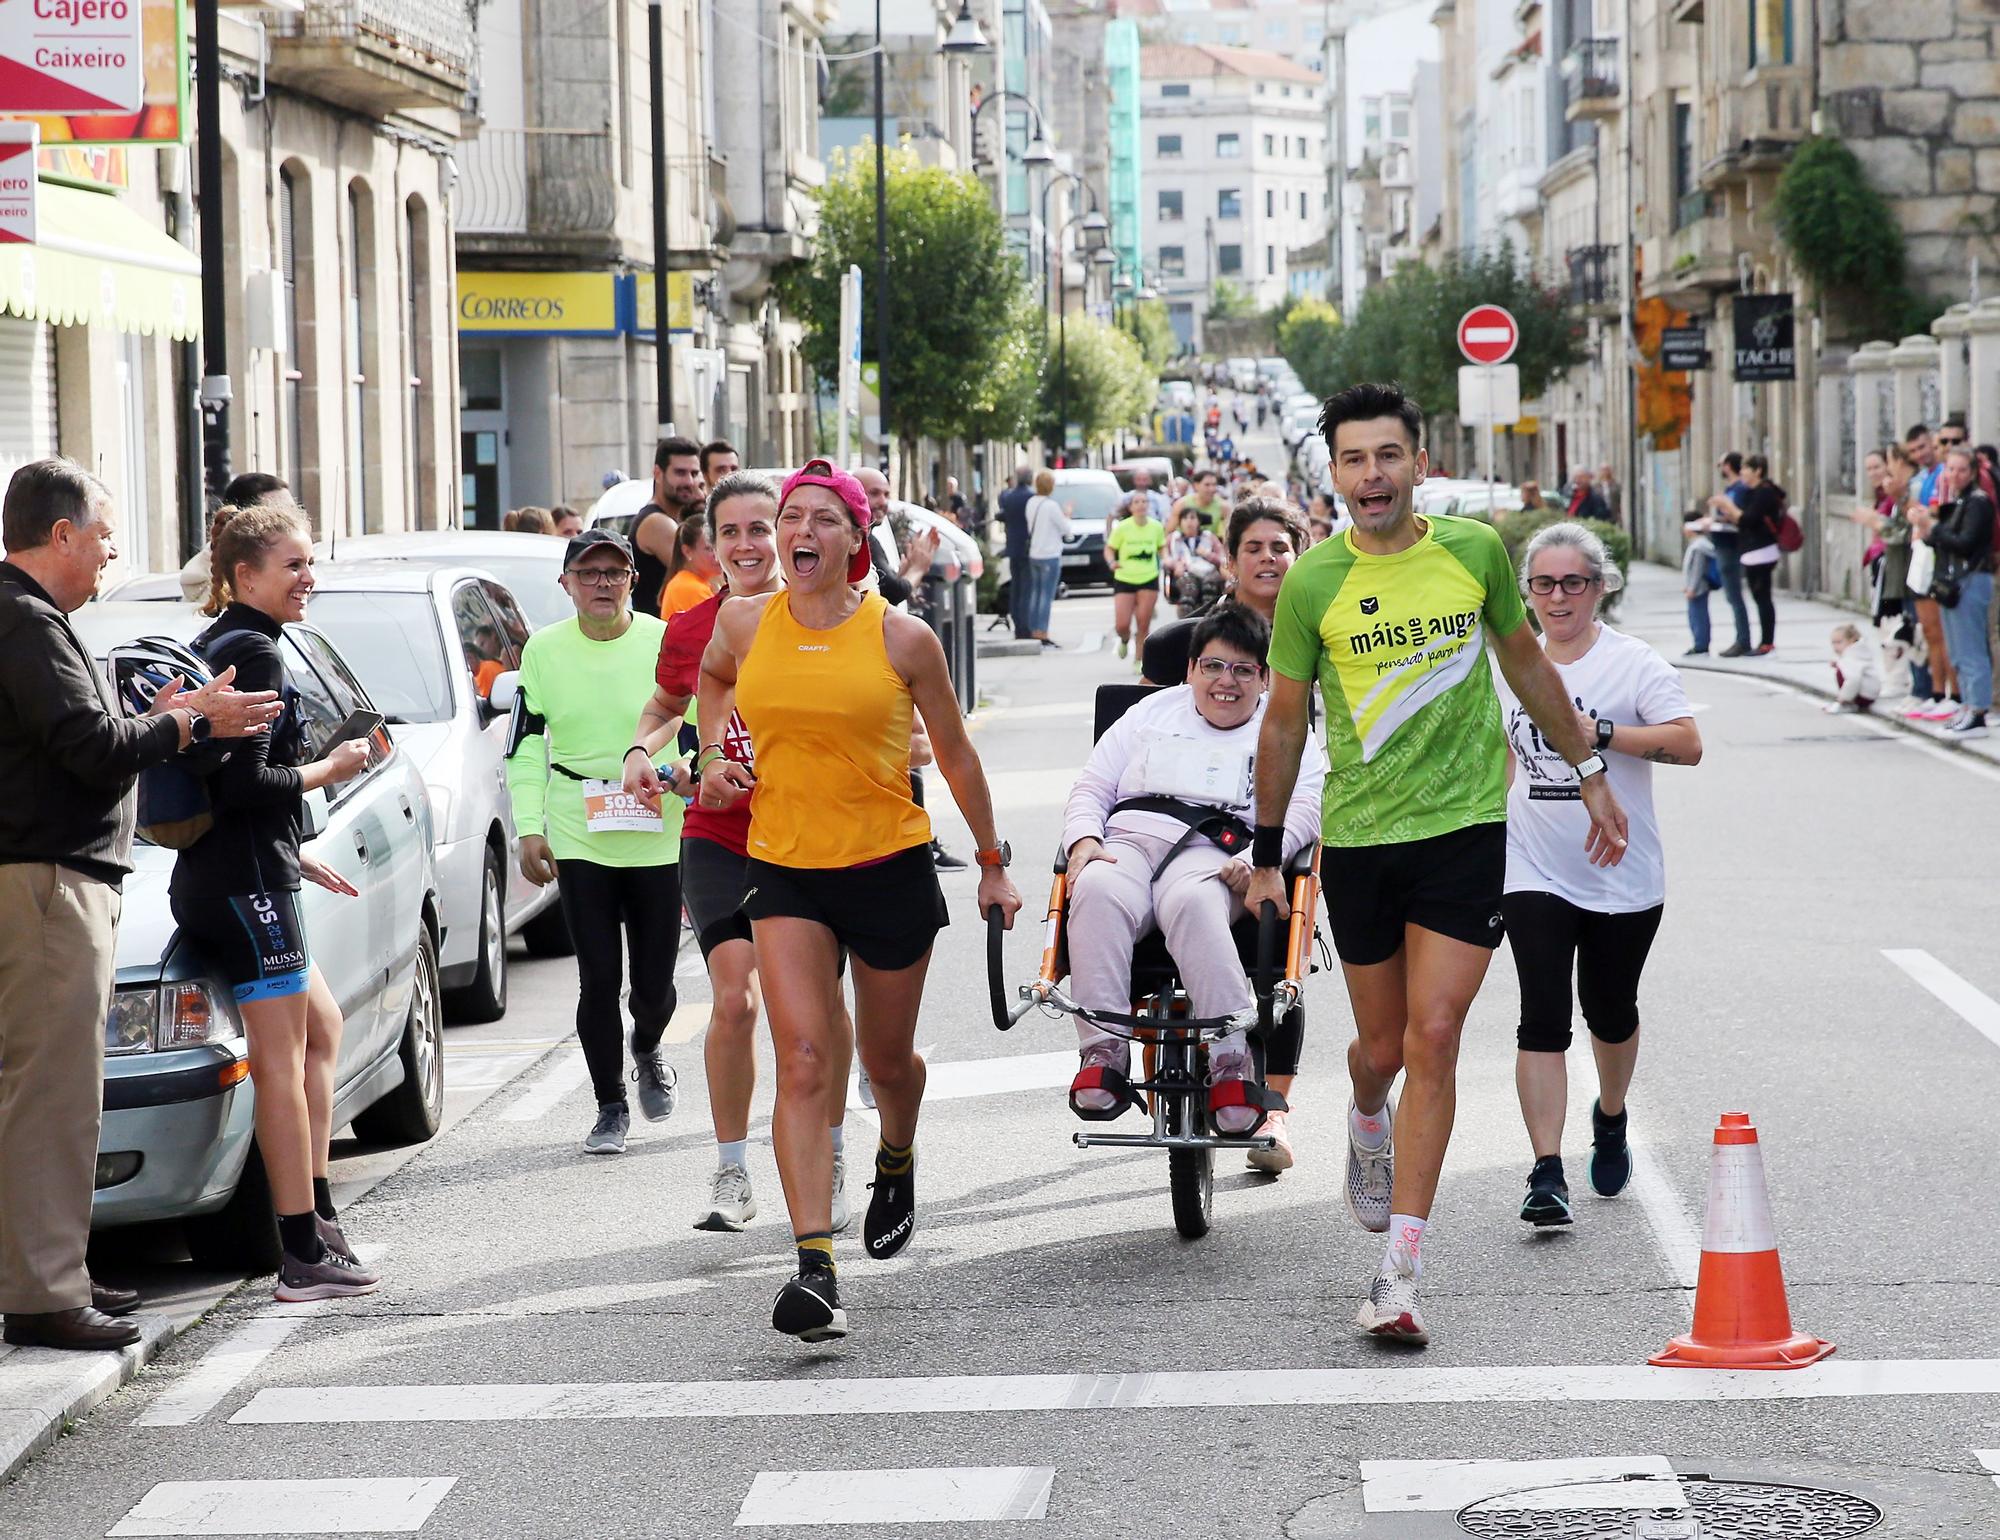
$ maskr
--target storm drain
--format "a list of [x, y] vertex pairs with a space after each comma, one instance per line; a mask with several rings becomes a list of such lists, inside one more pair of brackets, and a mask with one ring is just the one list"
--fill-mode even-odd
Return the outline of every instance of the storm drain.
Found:
[[[1563, 1487], [1496, 1495], [1466, 1506], [1455, 1515], [1461, 1530], [1478, 1537], [1520, 1537], [1524, 1540], [1634, 1540], [1635, 1536], [1655, 1535], [1690, 1540], [1842, 1540], [1874, 1530], [1883, 1520], [1881, 1509], [1861, 1497], [1837, 1491], [1763, 1482], [1720, 1480], [1688, 1475], [1671, 1483], [1661, 1480], [1633, 1480], [1629, 1498], [1612, 1507], [1567, 1507]], [[1646, 1487], [1677, 1488], [1686, 1505], [1674, 1504], [1663, 1489], [1661, 1506], [1648, 1507]]]

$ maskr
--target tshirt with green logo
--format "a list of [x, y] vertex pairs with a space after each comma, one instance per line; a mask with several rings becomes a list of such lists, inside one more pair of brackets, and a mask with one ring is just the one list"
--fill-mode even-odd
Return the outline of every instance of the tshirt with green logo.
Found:
[[1324, 789], [1322, 839], [1328, 846], [1353, 847], [1417, 841], [1477, 824], [1505, 822], [1506, 756], [1498, 699], [1486, 659], [1486, 633], [1505, 637], [1526, 622], [1526, 611], [1501, 539], [1490, 526], [1474, 520], [1431, 514], [1417, 543], [1393, 555], [1375, 556], [1355, 549], [1350, 530], [1310, 547], [1287, 573], [1278, 598], [1269, 657], [1272, 669], [1300, 682], [1318, 681], [1326, 709], [1329, 770]]
[[1167, 529], [1164, 523], [1150, 517], [1142, 524], [1129, 517], [1116, 522], [1107, 538], [1107, 548], [1117, 559], [1112, 575], [1116, 582], [1144, 585], [1158, 582], [1160, 573], [1159, 554], [1167, 539]]

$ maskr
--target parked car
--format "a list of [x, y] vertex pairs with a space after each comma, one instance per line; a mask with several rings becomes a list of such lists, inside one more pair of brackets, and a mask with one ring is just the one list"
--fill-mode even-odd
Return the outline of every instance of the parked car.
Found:
[[604, 490], [586, 513], [585, 522], [588, 528], [605, 527], [629, 538], [631, 530], [639, 512], [652, 497], [652, 481], [648, 478], [623, 480]]
[[1176, 472], [1174, 459], [1167, 456], [1132, 455], [1123, 460], [1110, 464], [1107, 468], [1117, 480], [1121, 489], [1128, 493], [1133, 489], [1135, 473], [1142, 470], [1149, 474], [1153, 490], [1166, 493]]
[[1052, 494], [1063, 507], [1073, 523], [1072, 534], [1065, 540], [1062, 558], [1062, 580], [1072, 587], [1083, 584], [1108, 584], [1111, 580], [1111, 570], [1104, 545], [1110, 518], [1125, 494], [1118, 479], [1111, 471], [1079, 468], [1053, 470], [1055, 486]]
[[531, 627], [508, 588], [484, 573], [468, 567], [431, 567], [421, 563], [344, 559], [317, 567], [318, 586], [311, 604], [312, 624], [335, 643], [387, 718], [392, 738], [414, 758], [429, 789], [436, 839], [434, 855], [442, 890], [438, 972], [453, 1016], [478, 1023], [502, 1017], [507, 1005], [507, 936], [519, 932], [535, 955], [566, 954], [569, 945], [555, 885], [537, 887], [522, 876], [504, 762], [509, 723], [485, 698], [495, 675], [517, 669]]
[[1245, 356], [1228, 358], [1225, 362], [1224, 369], [1228, 383], [1239, 391], [1254, 391], [1260, 379], [1256, 359]]
[[575, 609], [559, 584], [567, 542], [555, 535], [479, 530], [437, 530], [338, 538], [315, 547], [318, 562], [389, 561], [438, 566], [474, 567], [498, 580], [512, 594], [533, 629], [574, 617]]
[[1166, 379], [1161, 382], [1161, 400], [1170, 411], [1192, 411], [1196, 404], [1196, 393], [1193, 383], [1185, 379]]
[[[270, 1271], [280, 1255], [269, 1191], [253, 1140], [253, 1094], [241, 1021], [231, 990], [196, 949], [180, 938], [167, 899], [175, 853], [141, 843], [124, 886], [113, 1001], [107, 1018], [104, 1104], [92, 1227], [179, 1220], [195, 1262], [220, 1271]], [[347, 877], [361, 895], [350, 899], [306, 883], [300, 898], [310, 951], [346, 1018], [335, 1074], [333, 1122], [371, 1143], [413, 1144], [433, 1137], [443, 1116], [444, 1072], [437, 944], [441, 918], [431, 812], [415, 757], [378, 729], [367, 769], [350, 783], [307, 795], [307, 848]], [[279, 649], [315, 751], [322, 753], [351, 712], [374, 705], [330, 640], [311, 625], [286, 625]], [[91, 652], [107, 669], [113, 648], [147, 634], [191, 641], [209, 622], [185, 605], [98, 603], [76, 611], [71, 621]]]

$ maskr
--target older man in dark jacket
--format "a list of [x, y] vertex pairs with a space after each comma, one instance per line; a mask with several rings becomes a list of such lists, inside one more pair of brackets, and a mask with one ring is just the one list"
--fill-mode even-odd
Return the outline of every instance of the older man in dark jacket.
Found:
[[0, 513], [7, 559], [0, 562], [0, 1301], [6, 1343], [80, 1349], [117, 1348], [138, 1340], [138, 1328], [116, 1317], [137, 1308], [136, 1293], [92, 1284], [85, 1264], [101, 1110], [104, 1026], [110, 1002], [121, 880], [130, 868], [136, 775], [196, 742], [260, 731], [279, 711], [274, 694], [243, 694], [227, 687], [233, 670], [198, 691], [163, 690], [148, 718], [126, 719], [66, 617], [95, 594], [102, 571], [116, 556], [113, 511], [105, 488], [71, 461], [52, 459], [25, 464], [11, 477]]

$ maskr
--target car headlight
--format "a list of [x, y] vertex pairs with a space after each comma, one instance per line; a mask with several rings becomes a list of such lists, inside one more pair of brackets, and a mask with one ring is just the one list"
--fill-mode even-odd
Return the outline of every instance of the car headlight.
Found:
[[153, 1047], [153, 1032], [159, 1011], [159, 991], [153, 988], [118, 990], [114, 993], [106, 1025], [105, 1048], [106, 1054], [120, 1054], [144, 1051]]
[[242, 1034], [237, 1017], [220, 1003], [207, 985], [200, 982], [181, 982], [158, 987], [116, 990], [106, 1024], [106, 1054], [127, 1054], [155, 1049], [170, 1049], [234, 1040]]

